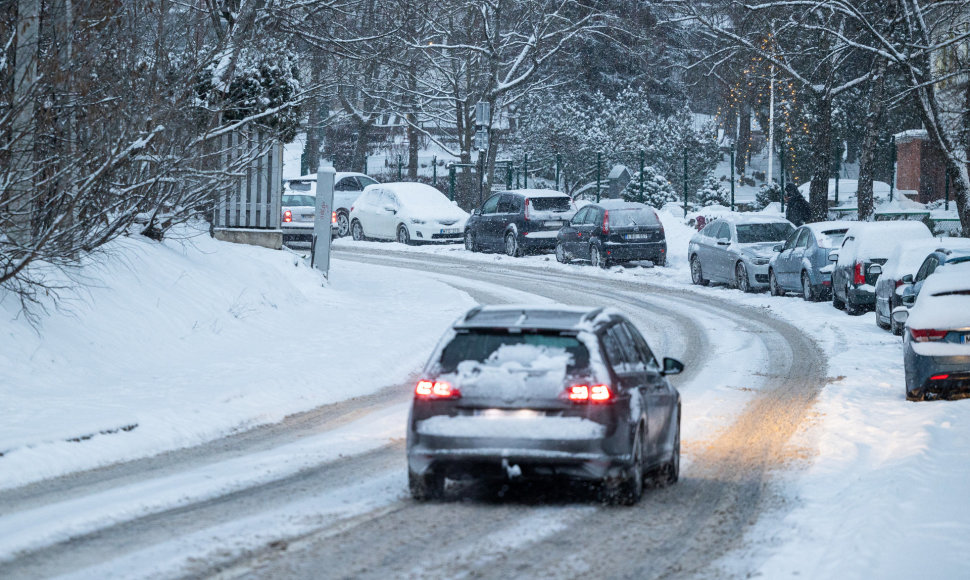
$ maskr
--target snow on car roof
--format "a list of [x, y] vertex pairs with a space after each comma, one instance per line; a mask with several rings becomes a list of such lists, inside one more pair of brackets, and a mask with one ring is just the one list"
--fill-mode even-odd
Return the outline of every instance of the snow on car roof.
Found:
[[894, 247], [902, 241], [910, 239], [932, 239], [932, 234], [923, 222], [915, 221], [883, 221], [881, 222], [857, 222], [850, 226], [845, 237], [855, 236], [857, 240], [855, 254], [863, 258], [880, 258], [887, 257]]
[[555, 190], [545, 189], [517, 189], [515, 190], [509, 190], [498, 192], [499, 193], [510, 193], [532, 198], [547, 197], [570, 197], [566, 194]]
[[717, 220], [722, 220], [736, 224], [774, 223], [790, 223], [786, 218], [768, 215], [732, 213], [726, 213], [719, 216]]
[[557, 330], [580, 330], [583, 322], [595, 318], [605, 310], [601, 308], [588, 308], [564, 306], [548, 307], [532, 305], [500, 305], [474, 308], [455, 324], [455, 328], [523, 327]]
[[606, 209], [648, 209], [653, 210], [649, 206], [636, 202], [632, 202], [619, 199], [603, 199], [595, 204]]
[[843, 231], [847, 230], [850, 224], [844, 221], [827, 221], [821, 222], [803, 224], [814, 233], [824, 233], [839, 230]]
[[911, 328], [933, 328], [940, 329], [965, 327], [970, 325], [970, 295], [962, 292], [970, 293], [970, 266], [961, 265], [939, 271], [927, 277], [907, 320], [907, 325]]
[[[295, 181], [317, 181], [318, 173], [312, 173], [293, 178], [287, 179], [286, 182]], [[356, 172], [335, 172], [335, 180], [338, 180], [348, 176], [369, 177], [368, 175]]]
[[906, 240], [898, 244], [891, 253], [887, 262], [883, 267], [883, 275], [896, 280], [907, 274], [915, 274], [925, 258], [940, 246], [941, 242], [935, 239], [921, 239], [917, 240]]

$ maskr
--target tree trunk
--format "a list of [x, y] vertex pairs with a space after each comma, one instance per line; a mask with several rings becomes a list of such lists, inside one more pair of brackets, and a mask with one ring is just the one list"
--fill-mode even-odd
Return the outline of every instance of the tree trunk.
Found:
[[858, 221], [867, 221], [871, 218], [873, 211], [873, 180], [875, 151], [877, 145], [881, 118], [885, 107], [883, 100], [887, 63], [886, 59], [879, 59], [877, 65], [877, 75], [873, 78], [868, 99], [868, 109], [865, 123], [864, 134], [859, 156], [859, 171], [857, 192]]
[[363, 173], [367, 172], [366, 163], [370, 140], [370, 134], [373, 127], [373, 121], [357, 121], [357, 127], [358, 137], [355, 143], [351, 159], [350, 171], [359, 171]]
[[739, 118], [738, 141], [736, 148], [735, 159], [736, 169], [739, 175], [744, 176], [747, 162], [747, 154], [750, 144], [751, 131], [750, 133], [751, 115], [750, 111], [746, 107]]
[[831, 110], [832, 104], [830, 95], [826, 92], [815, 93], [813, 100], [815, 121], [812, 148], [812, 157], [813, 171], [810, 188], [811, 222], [826, 221], [828, 212], [828, 190], [831, 167]]
[[418, 119], [414, 113], [407, 113], [408, 120], [406, 130], [408, 145], [408, 154], [407, 175], [410, 180], [417, 180], [419, 160], [418, 157], [420, 133], [414, 125]]
[[[309, 98], [309, 108], [306, 138], [301, 167], [301, 174], [316, 174], [319, 169], [319, 163], [322, 150], [323, 132], [323, 124], [325, 120], [321, 115], [323, 104], [319, 89], [317, 89], [313, 97]], [[312, 85], [318, 86], [321, 81], [321, 74], [324, 67], [323, 58], [312, 58], [310, 81]]]
[[15, 66], [13, 84], [13, 102], [14, 116], [10, 138], [12, 180], [10, 191], [12, 222], [7, 232], [10, 237], [26, 248], [29, 235], [33, 205], [31, 201], [33, 177], [34, 139], [34, 104], [39, 50], [41, 0], [19, 0], [16, 22]]

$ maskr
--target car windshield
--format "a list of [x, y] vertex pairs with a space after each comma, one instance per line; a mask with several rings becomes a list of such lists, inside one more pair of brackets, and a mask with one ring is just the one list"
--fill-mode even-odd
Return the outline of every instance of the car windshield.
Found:
[[563, 212], [571, 210], [571, 198], [563, 196], [564, 197], [538, 197], [530, 198], [530, 203], [533, 209], [539, 211], [556, 211]]
[[630, 226], [657, 225], [658, 221], [653, 211], [649, 209], [639, 208], [630, 208], [626, 209], [609, 209], [609, 221], [611, 226]]
[[443, 373], [454, 372], [460, 363], [466, 361], [485, 363], [502, 347], [524, 345], [561, 350], [570, 355], [570, 362], [566, 370], [568, 374], [574, 374], [589, 368], [589, 351], [575, 336], [563, 335], [556, 332], [534, 332], [512, 333], [500, 330], [476, 330], [457, 334], [442, 351], [439, 363]]
[[787, 239], [794, 229], [792, 224], [784, 222], [777, 222], [775, 223], [763, 223], [741, 224], [736, 226], [738, 239], [738, 243], [780, 242]]
[[829, 249], [840, 247], [847, 231], [847, 229], [837, 229], [833, 230], [827, 230], [817, 233], [816, 236], [817, 242], [819, 247]]
[[306, 192], [311, 190], [312, 186], [312, 182], [306, 181], [292, 181], [288, 183], [288, 188], [294, 191]]
[[315, 206], [315, 197], [308, 195], [283, 195], [281, 198], [281, 205], [286, 207], [295, 206]]

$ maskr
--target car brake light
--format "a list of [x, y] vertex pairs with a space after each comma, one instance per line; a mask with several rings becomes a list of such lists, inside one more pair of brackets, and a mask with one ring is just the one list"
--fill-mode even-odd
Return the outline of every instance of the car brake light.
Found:
[[337, 223], [337, 214], [335, 210], [334, 212], [333, 210], [332, 215], [331, 223]]
[[526, 198], [525, 200], [525, 204], [524, 217], [525, 221], [529, 221], [530, 219], [530, 198]]
[[604, 210], [604, 215], [602, 227], [602, 233], [605, 234], [609, 234], [609, 224], [608, 222], [609, 218], [609, 214], [608, 210]]
[[608, 385], [573, 385], [567, 388], [564, 394], [569, 401], [576, 403], [607, 403], [613, 401], [613, 395]]
[[930, 379], [935, 381], [938, 380], [945, 380], [949, 378], [949, 374], [941, 374], [939, 375], [931, 376]]
[[854, 271], [854, 278], [853, 283], [857, 285], [864, 284], [866, 283], [863, 267], [862, 263], [856, 263]]
[[913, 340], [917, 342], [925, 342], [942, 340], [948, 332], [947, 330], [921, 329], [911, 329], [910, 330]]
[[285, 210], [283, 216], [283, 222], [287, 223], [292, 222], [292, 214], [291, 210]]
[[660, 225], [660, 229], [659, 231], [661, 235], [661, 237], [665, 237], [665, 232], [664, 227], [656, 211], [653, 212], [657, 221]]
[[896, 280], [895, 283], [895, 288], [899, 288], [899, 287], [904, 285], [906, 283], [901, 280]]
[[459, 390], [453, 387], [450, 383], [442, 381], [438, 381], [420, 380], [415, 387], [415, 397], [421, 399], [459, 399], [461, 395]]

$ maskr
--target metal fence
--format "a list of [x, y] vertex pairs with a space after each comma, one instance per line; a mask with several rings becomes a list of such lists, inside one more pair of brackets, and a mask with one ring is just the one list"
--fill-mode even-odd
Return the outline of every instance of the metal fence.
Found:
[[222, 168], [230, 173], [229, 185], [217, 195], [214, 212], [214, 227], [223, 228], [279, 229], [281, 216], [281, 187], [282, 145], [265, 131], [253, 130], [241, 130], [222, 136], [220, 145]]

